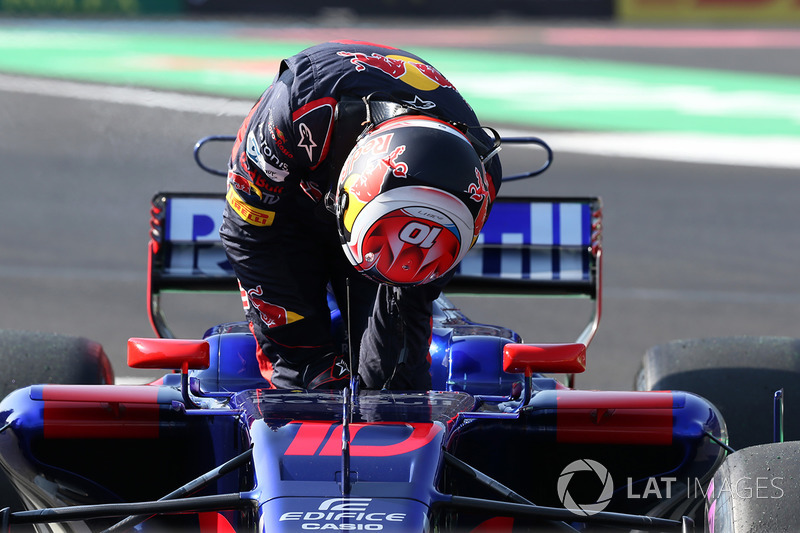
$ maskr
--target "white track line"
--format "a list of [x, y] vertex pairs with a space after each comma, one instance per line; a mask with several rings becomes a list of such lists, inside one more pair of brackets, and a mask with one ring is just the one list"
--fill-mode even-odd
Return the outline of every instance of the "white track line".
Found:
[[[727, 165], [783, 169], [800, 169], [800, 137], [780, 136], [761, 136], [719, 135], [692, 133], [633, 133], [611, 132], [597, 133], [577, 132], [573, 133], [547, 132], [540, 135], [556, 153], [562, 152], [610, 157], [635, 158], [688, 163]], [[504, 135], [525, 136], [531, 133], [520, 131], [502, 131]]]
[[0, 74], [0, 91], [55, 97], [129, 105], [219, 116], [246, 116], [254, 102], [221, 97], [194, 95], [154, 90], [130, 86], [114, 86], [50, 79], [19, 77]]
[[[635, 158], [692, 163], [745, 166], [767, 168], [800, 169], [800, 136], [794, 137], [736, 136], [684, 133], [636, 133], [544, 132], [539, 135], [557, 152], [584, 154], [597, 156]], [[0, 91], [121, 104], [219, 116], [245, 117], [254, 102], [239, 99], [185, 94], [127, 86], [123, 87], [60, 80], [22, 77], [0, 74]], [[529, 131], [503, 130], [503, 135], [534, 135]]]

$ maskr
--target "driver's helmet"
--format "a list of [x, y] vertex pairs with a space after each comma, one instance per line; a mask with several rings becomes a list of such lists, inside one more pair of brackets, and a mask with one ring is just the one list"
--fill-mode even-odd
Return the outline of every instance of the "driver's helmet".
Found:
[[347, 157], [337, 183], [335, 211], [344, 251], [353, 267], [377, 282], [394, 285], [419, 285], [438, 279], [457, 266], [474, 243], [487, 217], [491, 203], [489, 182], [481, 159], [472, 144], [462, 132], [451, 124], [428, 116], [406, 115], [387, 120], [363, 135]]

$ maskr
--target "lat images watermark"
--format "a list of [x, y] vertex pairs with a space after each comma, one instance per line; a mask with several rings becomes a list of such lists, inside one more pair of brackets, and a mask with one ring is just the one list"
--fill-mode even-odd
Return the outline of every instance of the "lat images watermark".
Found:
[[644, 499], [654, 497], [658, 499], [671, 499], [675, 497], [685, 497], [691, 499], [718, 497], [723, 493], [730, 493], [738, 499], [779, 499], [783, 497], [784, 491], [781, 485], [785, 478], [778, 476], [761, 476], [755, 477], [743, 476], [736, 479], [725, 479], [715, 488], [712, 482], [706, 489], [701, 480], [695, 478], [679, 479], [675, 477], [651, 477], [637, 483], [631, 478], [627, 478], [627, 489], [626, 498], [631, 499]]
[[[560, 474], [557, 485], [558, 496], [565, 508], [580, 516], [591, 516], [605, 509], [610, 502], [614, 489], [614, 484], [608, 469], [598, 462], [590, 459], [579, 459], [566, 466]], [[591, 472], [595, 474], [602, 484], [602, 490], [596, 502], [582, 503], [576, 502], [569, 490], [570, 484], [575, 474], [581, 472]]]
[[[745, 476], [735, 479], [726, 479], [716, 485], [694, 478], [683, 478], [664, 476], [656, 476], [638, 480], [629, 477], [625, 479], [624, 497], [630, 500], [652, 499], [667, 500], [675, 498], [698, 499], [710, 499], [718, 498], [724, 493], [729, 493], [739, 499], [780, 499], [785, 495], [782, 486], [784, 478], [780, 476], [749, 477]], [[591, 516], [604, 510], [610, 503], [615, 493], [615, 486], [611, 474], [606, 467], [597, 461], [590, 459], [579, 459], [566, 466], [560, 474], [557, 484], [558, 497], [566, 509], [579, 516]], [[583, 482], [596, 477], [602, 486], [596, 500], [583, 501], [576, 498], [574, 494], [582, 494], [585, 498], [587, 493], [576, 490], [581, 482], [573, 477], [581, 474]], [[623, 497], [623, 490], [620, 486], [617, 497]]]

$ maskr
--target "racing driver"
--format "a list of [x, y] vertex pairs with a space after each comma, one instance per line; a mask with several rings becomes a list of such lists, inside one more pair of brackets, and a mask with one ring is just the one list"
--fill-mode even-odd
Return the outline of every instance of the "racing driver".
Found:
[[[411, 53], [391, 47], [355, 41], [337, 41], [316, 45], [282, 61], [275, 79], [252, 108], [239, 130], [229, 163], [222, 241], [241, 287], [246, 315], [258, 345], [257, 356], [262, 374], [273, 388], [341, 389], [350, 382], [348, 345], [361, 387], [371, 389], [427, 390], [431, 387], [429, 348], [433, 302], [479, 234], [501, 181], [497, 132], [480, 126], [474, 112], [449, 81], [432, 66]], [[332, 325], [328, 296], [334, 295], [348, 326], [349, 338], [335, 334]]]

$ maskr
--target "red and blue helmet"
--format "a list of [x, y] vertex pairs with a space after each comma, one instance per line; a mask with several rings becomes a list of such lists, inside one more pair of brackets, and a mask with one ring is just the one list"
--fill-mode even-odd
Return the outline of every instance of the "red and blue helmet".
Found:
[[404, 115], [379, 124], [360, 138], [345, 161], [338, 180], [336, 195], [336, 217], [345, 255], [355, 268], [377, 282], [395, 285], [418, 285], [437, 280], [458, 265], [475, 241], [486, 219], [493, 199], [484, 166], [473, 145], [464, 134], [451, 124], [428, 116]]

